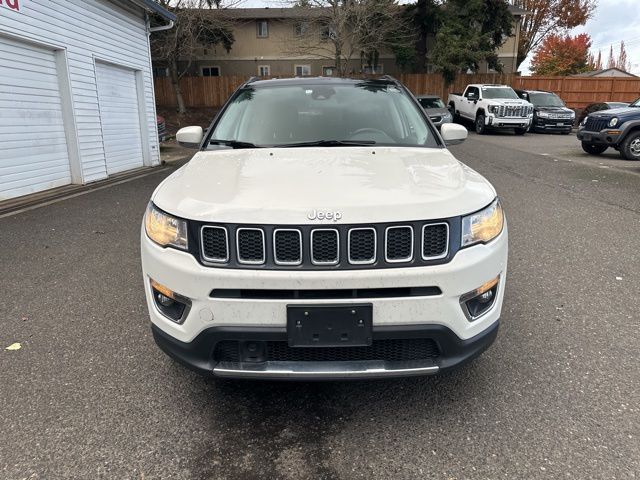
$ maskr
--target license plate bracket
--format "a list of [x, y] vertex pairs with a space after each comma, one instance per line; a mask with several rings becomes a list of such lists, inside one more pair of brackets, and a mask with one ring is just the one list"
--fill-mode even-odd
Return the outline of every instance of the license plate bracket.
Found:
[[370, 346], [372, 342], [372, 319], [373, 309], [372, 304], [357, 304], [353, 305], [287, 305], [287, 331], [289, 347], [341, 347]]

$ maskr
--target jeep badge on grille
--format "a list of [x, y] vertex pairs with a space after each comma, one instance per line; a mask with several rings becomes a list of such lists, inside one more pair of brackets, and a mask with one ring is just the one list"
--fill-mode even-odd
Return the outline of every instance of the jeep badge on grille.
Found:
[[313, 209], [308, 215], [308, 220], [329, 220], [335, 222], [339, 221], [342, 217], [342, 213], [339, 211], [322, 211]]

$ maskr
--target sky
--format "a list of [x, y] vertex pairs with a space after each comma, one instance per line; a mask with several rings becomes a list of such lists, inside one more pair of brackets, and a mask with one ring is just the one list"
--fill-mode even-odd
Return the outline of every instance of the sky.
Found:
[[[583, 33], [590, 34], [592, 41], [592, 51], [597, 58], [598, 49], [602, 51], [603, 62], [606, 68], [610, 46], [614, 46], [614, 56], [618, 54], [621, 40], [625, 42], [628, 58], [631, 62], [631, 72], [640, 76], [640, 0], [598, 0], [598, 6], [594, 15], [585, 25], [573, 29], [572, 35]], [[291, 5], [285, 0], [244, 0], [238, 7], [281, 7]], [[522, 64], [521, 71], [525, 74], [529, 73], [528, 69], [530, 58]], [[409, 3], [410, 0], [401, 0], [401, 3]]]

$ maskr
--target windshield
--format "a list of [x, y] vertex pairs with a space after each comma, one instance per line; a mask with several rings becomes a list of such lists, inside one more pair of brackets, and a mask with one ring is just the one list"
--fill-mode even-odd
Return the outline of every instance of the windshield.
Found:
[[[628, 106], [632, 107], [640, 107], [640, 98], [639, 98], [633, 102]], [[623, 104], [621, 105], [625, 106], [627, 105]]]
[[418, 98], [419, 102], [423, 108], [427, 109], [434, 108], [445, 108], [445, 106], [443, 102], [440, 98], [435, 97], [433, 98]]
[[210, 137], [210, 145], [225, 145], [235, 148], [246, 148], [250, 144], [257, 147], [276, 146], [305, 146], [298, 144], [321, 143], [326, 146], [341, 145], [393, 145], [439, 147], [437, 139], [424, 118], [419, 108], [405, 92], [393, 84], [378, 82], [364, 81], [357, 83], [327, 83], [290, 85], [248, 86], [236, 94], [221, 116]]
[[549, 107], [563, 107], [565, 106], [562, 100], [556, 95], [552, 93], [529, 93], [530, 102], [536, 106]]
[[513, 89], [509, 87], [482, 87], [482, 95], [484, 99], [520, 99]]

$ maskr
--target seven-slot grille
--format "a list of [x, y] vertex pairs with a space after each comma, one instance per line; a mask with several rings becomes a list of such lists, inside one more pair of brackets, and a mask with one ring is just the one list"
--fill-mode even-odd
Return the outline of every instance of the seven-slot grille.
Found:
[[[450, 230], [449, 222], [437, 222], [411, 222], [401, 225], [341, 226], [264, 226], [205, 225], [200, 228], [201, 241], [200, 246], [201, 259], [206, 264], [224, 264], [228, 266], [264, 266], [274, 268], [293, 268], [301, 266], [307, 268], [363, 268], [367, 265], [372, 265], [376, 268], [430, 264], [449, 256]], [[453, 254], [457, 249], [454, 244]]]
[[584, 130], [589, 131], [598, 132], [606, 128], [607, 128], [609, 120], [607, 119], [603, 119], [595, 117], [587, 117], [587, 121]]

